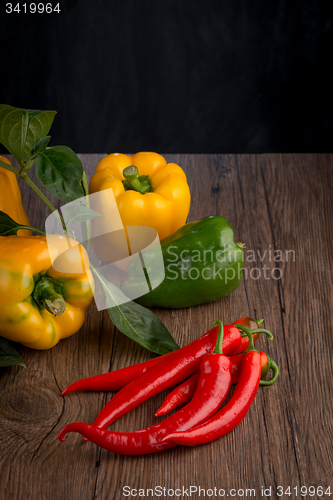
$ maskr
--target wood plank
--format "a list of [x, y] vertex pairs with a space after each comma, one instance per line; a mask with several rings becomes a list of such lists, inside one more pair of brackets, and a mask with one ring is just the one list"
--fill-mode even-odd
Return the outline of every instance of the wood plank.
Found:
[[[236, 240], [246, 244], [243, 282], [232, 295], [214, 303], [181, 310], [155, 310], [180, 344], [184, 345], [210, 328], [215, 317], [228, 323], [244, 315], [266, 318], [264, 325], [275, 334], [272, 344], [262, 337], [258, 343], [280, 366], [281, 374], [278, 382], [271, 387], [261, 387], [248, 415], [236, 430], [219, 440], [201, 447], [178, 447], [162, 453], [140, 457], [125, 457], [111, 454], [91, 443], [82, 443], [81, 436], [71, 433], [63, 444], [56, 438], [62, 426], [72, 421], [92, 422], [107, 401], [112, 397], [111, 393], [73, 393], [62, 399], [59, 391], [75, 380], [148, 359], [152, 356], [114, 329], [107, 311], [99, 312], [93, 304], [89, 309], [86, 323], [79, 333], [61, 342], [51, 350], [41, 352], [22, 347], [20, 351], [28, 369], [12, 367], [2, 371], [0, 377], [0, 498], [6, 499], [121, 499], [124, 484], [134, 488], [153, 488], [158, 485], [168, 488], [224, 488], [227, 494], [232, 489], [255, 489], [258, 498], [262, 488], [317, 486], [332, 486], [332, 418], [331, 337], [332, 271], [330, 255], [333, 242], [332, 211], [333, 155], [277, 155], [166, 155], [167, 160], [181, 164], [188, 176], [192, 197], [189, 221], [215, 214], [223, 215], [234, 229]], [[162, 393], [113, 424], [113, 429], [128, 431], [141, 428], [161, 420], [153, 415], [167, 393]], [[33, 226], [41, 227], [49, 211], [27, 186], [21, 184], [23, 200]], [[80, 155], [89, 178], [93, 174], [98, 161], [104, 155]], [[282, 252], [283, 260], [274, 263], [274, 249]]]

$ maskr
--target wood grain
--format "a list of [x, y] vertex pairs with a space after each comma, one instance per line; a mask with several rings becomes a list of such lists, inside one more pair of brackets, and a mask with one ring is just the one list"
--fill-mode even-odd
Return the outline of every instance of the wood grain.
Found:
[[[1, 371], [0, 379], [0, 499], [65, 500], [122, 499], [124, 485], [138, 489], [154, 488], [158, 485], [167, 488], [223, 488], [228, 494], [232, 488], [239, 490], [255, 489], [257, 497], [261, 498], [261, 488], [272, 488], [272, 498], [277, 498], [276, 487], [292, 487], [292, 494], [280, 498], [297, 498], [294, 488], [304, 486], [330, 486], [333, 494], [332, 419], [332, 312], [333, 297], [331, 253], [333, 245], [332, 205], [333, 187], [333, 154], [271, 155], [166, 155], [167, 160], [180, 164], [188, 176], [192, 197], [189, 221], [215, 214], [223, 215], [234, 229], [236, 240], [246, 244], [243, 282], [231, 296], [211, 304], [180, 310], [155, 310], [181, 345], [189, 342], [211, 327], [215, 317], [229, 323], [244, 315], [265, 318], [264, 325], [275, 334], [274, 343], [260, 338], [260, 345], [280, 366], [281, 374], [278, 382], [271, 387], [261, 387], [248, 415], [235, 431], [214, 443], [194, 448], [178, 447], [159, 454], [140, 457], [125, 457], [111, 454], [89, 442], [84, 444], [79, 434], [69, 434], [65, 443], [58, 442], [57, 435], [62, 426], [72, 421], [92, 422], [105, 403], [112, 397], [111, 393], [78, 392], [61, 399], [60, 391], [77, 379], [112, 370], [151, 358], [150, 354], [115, 329], [106, 311], [98, 312], [93, 304], [89, 309], [85, 325], [75, 336], [62, 341], [50, 351], [38, 352], [21, 347], [20, 352], [28, 369], [13, 367]], [[162, 393], [113, 424], [114, 430], [128, 431], [148, 426], [156, 421], [154, 413], [165, 397]], [[42, 228], [49, 211], [26, 185], [21, 185], [23, 200], [33, 226]], [[104, 155], [80, 155], [89, 179], [98, 161]], [[272, 259], [276, 250], [282, 251], [283, 259], [276, 262]], [[197, 492], [191, 498], [205, 498]], [[145, 497], [158, 498], [150, 493]]]

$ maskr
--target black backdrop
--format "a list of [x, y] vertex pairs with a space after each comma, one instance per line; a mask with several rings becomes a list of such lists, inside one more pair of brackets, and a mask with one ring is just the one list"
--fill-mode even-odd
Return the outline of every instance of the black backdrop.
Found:
[[53, 15], [5, 13], [7, 0], [1, 0], [1, 67], [0, 102], [30, 109], [55, 109], [58, 113], [51, 131], [53, 145], [64, 144], [81, 153], [150, 150], [166, 153], [332, 152], [333, 139], [332, 62], [333, 34], [333, 2], [301, 0], [105, 0], [52, 0], [53, 6], [59, 3], [62, 13]]

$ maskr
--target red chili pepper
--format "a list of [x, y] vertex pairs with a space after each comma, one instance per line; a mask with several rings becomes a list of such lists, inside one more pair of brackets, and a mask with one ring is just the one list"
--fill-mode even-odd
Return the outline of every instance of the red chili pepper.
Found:
[[66, 434], [72, 431], [77, 431], [95, 443], [111, 452], [128, 455], [139, 455], [161, 451], [176, 445], [168, 443], [161, 443], [161, 439], [166, 435], [175, 430], [185, 430], [197, 425], [213, 415], [223, 403], [229, 391], [231, 382], [231, 362], [222, 352], [223, 326], [218, 319], [215, 323], [219, 325], [219, 332], [214, 352], [203, 357], [200, 366], [200, 374], [198, 385], [191, 401], [187, 406], [162, 422], [142, 430], [128, 433], [107, 431], [84, 423], [73, 423], [66, 426], [59, 432], [59, 440], [63, 441]]
[[[104, 374], [94, 376], [79, 380], [70, 385], [62, 391], [61, 395], [64, 396], [74, 391], [84, 390], [93, 391], [117, 391], [124, 387], [144, 373], [147, 369], [161, 361], [162, 359], [170, 354], [169, 353], [159, 357], [121, 369]], [[258, 328], [261, 324], [263, 320], [254, 320], [248, 317], [239, 319], [237, 322], [249, 328]], [[248, 339], [245, 335], [242, 339], [240, 348], [237, 350], [236, 354], [243, 352], [248, 348]], [[254, 341], [256, 341], [260, 334], [255, 334]]]
[[[93, 391], [118, 391], [140, 376], [152, 366], [158, 363], [171, 353], [169, 353], [147, 361], [114, 371], [79, 380], [70, 385], [62, 391], [61, 395], [64, 396], [74, 391], [84, 390]], [[244, 319], [248, 319], [254, 324], [256, 329], [258, 327], [255, 321], [250, 318], [240, 318], [240, 322]], [[248, 342], [247, 343], [243, 350], [247, 350]], [[244, 344], [244, 339], [241, 340], [242, 344]], [[239, 349], [237, 351], [238, 354]]]
[[[106, 405], [99, 414], [93, 425], [100, 428], [106, 428], [116, 420], [124, 415], [151, 397], [179, 383], [194, 373], [199, 370], [200, 364], [204, 355], [213, 351], [215, 346], [218, 333], [218, 327], [216, 326], [201, 337], [195, 340], [189, 344], [171, 353], [157, 364], [149, 368], [147, 371], [120, 390]], [[229, 355], [238, 349], [241, 342], [241, 335], [239, 330], [233, 325], [225, 325], [223, 341], [223, 350], [225, 355]]]
[[163, 355], [141, 363], [136, 364], [104, 374], [94, 376], [79, 380], [70, 385], [62, 391], [61, 396], [64, 396], [74, 391], [86, 390], [91, 391], [118, 391], [144, 373], [152, 366], [158, 363], [171, 353], [168, 353]]
[[[168, 414], [171, 411], [179, 407], [187, 404], [191, 399], [196, 389], [199, 378], [199, 372], [197, 372], [167, 395], [162, 404], [155, 414], [156, 417]], [[274, 366], [275, 364], [266, 353], [259, 351], [261, 359], [261, 377], [265, 376], [273, 367], [274, 371], [274, 377], [268, 381], [260, 381], [266, 385], [271, 385], [276, 380], [275, 375], [276, 370]], [[241, 370], [244, 354], [237, 354], [239, 355], [229, 357], [233, 368], [231, 368], [232, 372], [231, 384], [237, 384]]]
[[[220, 410], [212, 417], [200, 425], [187, 431], [175, 432], [168, 435], [162, 438], [162, 442], [170, 442], [190, 446], [207, 443], [212, 441], [218, 439], [232, 430], [244, 419], [256, 395], [259, 386], [261, 373], [261, 357], [258, 351], [255, 350], [253, 340], [250, 332], [246, 327], [242, 326], [243, 331], [249, 336], [249, 350], [244, 354], [241, 373], [233, 395], [225, 407]], [[269, 335], [271, 341], [273, 337], [269, 331], [263, 329], [260, 331]]]

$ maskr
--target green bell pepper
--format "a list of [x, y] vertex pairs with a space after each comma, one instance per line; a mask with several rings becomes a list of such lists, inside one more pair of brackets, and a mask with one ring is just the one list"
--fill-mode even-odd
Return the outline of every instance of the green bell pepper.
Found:
[[[142, 252], [146, 277], [150, 282], [150, 291], [144, 295], [137, 298], [146, 283], [142, 277], [142, 258], [135, 256], [128, 266], [128, 279], [124, 284], [122, 290], [124, 294], [141, 304], [148, 307], [155, 306], [167, 308], [182, 308], [215, 301], [229, 294], [236, 289], [241, 281], [243, 262], [243, 243], [234, 243], [234, 233], [226, 219], [220, 216], [211, 216], [186, 224], [170, 236], [161, 241], [161, 245], [164, 264], [164, 270], [153, 271], [157, 268], [158, 251], [153, 246], [146, 249]], [[165, 270], [165, 278], [161, 283], [161, 275]]]

